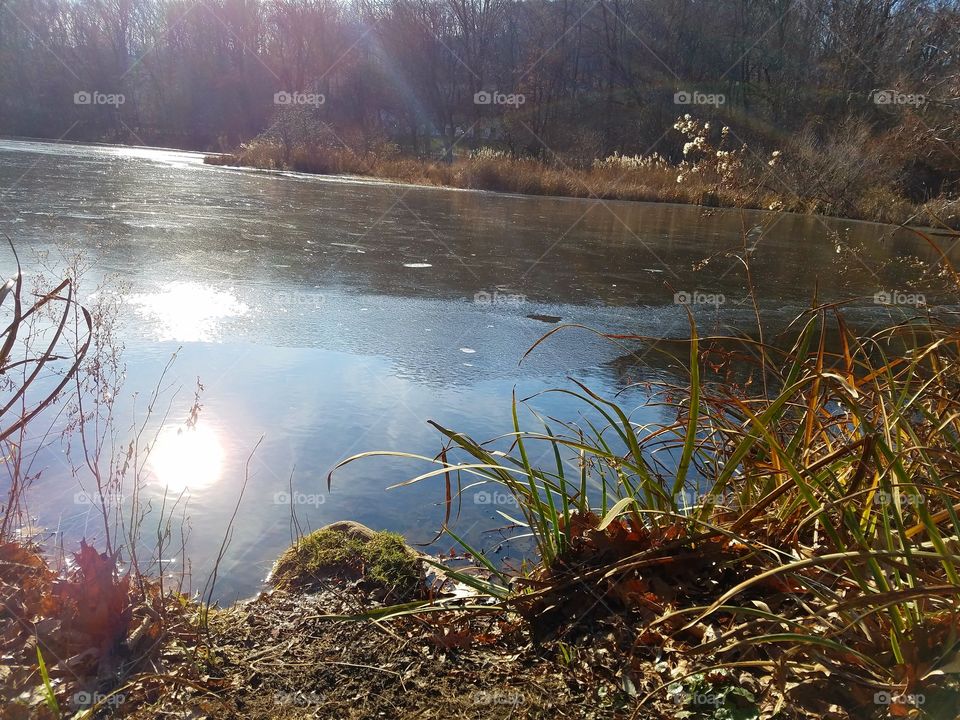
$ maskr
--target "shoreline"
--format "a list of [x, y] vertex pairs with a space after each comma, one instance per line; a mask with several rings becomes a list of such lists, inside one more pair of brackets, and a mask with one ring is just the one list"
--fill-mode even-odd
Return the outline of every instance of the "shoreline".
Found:
[[659, 199], [600, 197], [587, 194], [559, 194], [527, 193], [507, 190], [410, 181], [385, 176], [350, 173], [330, 173], [291, 169], [262, 167], [252, 164], [229, 164], [219, 161], [225, 158], [237, 159], [236, 154], [205, 151], [179, 147], [113, 143], [94, 141], [58, 140], [39, 137], [0, 135], [0, 141], [31, 143], [50, 145], [71, 145], [81, 147], [153, 150], [194, 155], [206, 165], [234, 172], [252, 172], [294, 179], [316, 179], [370, 186], [387, 185], [405, 188], [440, 190], [484, 194], [522, 199], [547, 198], [556, 200], [587, 201], [691, 207], [713, 210], [740, 210], [767, 215], [783, 214], [841, 222], [859, 223], [894, 228], [906, 228], [940, 236], [951, 236], [960, 229], [960, 219], [946, 228], [924, 223], [907, 223], [842, 215], [836, 215], [787, 209], [771, 209], [757, 205], [741, 206], [730, 204], [715, 205], [692, 201], [688, 202], [672, 199]]
[[916, 230], [935, 236], [955, 237], [960, 227], [948, 229], [919, 224], [898, 224], [873, 220], [795, 211], [733, 206], [714, 206], [668, 200], [642, 200], [594, 198], [587, 196], [565, 195], [543, 195], [478, 188], [467, 188], [448, 185], [425, 184], [363, 175], [314, 173], [303, 171], [262, 168], [242, 165], [224, 165], [205, 163], [220, 169], [233, 172], [262, 174], [291, 179], [361, 185], [370, 187], [387, 186], [425, 190], [465, 193], [520, 199], [544, 199], [575, 202], [590, 201], [629, 205], [664, 206], [678, 208], [694, 208], [711, 211], [739, 211], [766, 216], [785, 215], [833, 222], [852, 223], [892, 229]]
[[[799, 196], [789, 206], [783, 196], [768, 195], [764, 198], [744, 201], [730, 199], [723, 193], [704, 188], [681, 197], [675, 187], [659, 189], [651, 185], [644, 185], [631, 196], [629, 191], [618, 186], [630, 173], [625, 173], [598, 192], [536, 192], [495, 186], [515, 181], [506, 178], [507, 171], [490, 172], [489, 161], [459, 158], [448, 164], [402, 156], [394, 161], [384, 161], [388, 168], [394, 163], [402, 166], [405, 175], [412, 171], [422, 179], [397, 178], [398, 173], [312, 170], [299, 167], [297, 162], [284, 162], [270, 154], [245, 159], [242, 153], [208, 153], [203, 159], [204, 164], [236, 171], [260, 172], [295, 178], [329, 178], [359, 184], [368, 183], [420, 189], [437, 189], [494, 194], [498, 196], [553, 199], [682, 206], [724, 210], [741, 210], [754, 213], [794, 215], [843, 222], [855, 222], [950, 235], [960, 229], [960, 210], [955, 215], [955, 219], [945, 227], [936, 225], [922, 205], [914, 205], [912, 215], [889, 218], [834, 214], [796, 208]], [[488, 187], [452, 182], [429, 182], [426, 178], [435, 175], [456, 177], [475, 162], [481, 163], [480, 177], [488, 177]], [[571, 177], [585, 189], [592, 170], [567, 168], [559, 174]], [[509, 162], [533, 165], [535, 172], [558, 172], [554, 167], [533, 159], [514, 159]], [[939, 201], [948, 205], [957, 205], [958, 201], [940, 197], [927, 202]], [[915, 216], [923, 220], [909, 223]], [[673, 168], [669, 172], [677, 173], [681, 169]], [[617, 191], [626, 196], [614, 196]]]
[[[594, 679], [584, 687], [582, 674], [558, 661], [562, 644], [556, 640], [536, 641], [517, 616], [494, 608], [482, 615], [464, 614], [456, 597], [439, 589], [450, 580], [433, 576], [428, 582], [434, 589], [421, 614], [382, 617], [396, 588], [372, 577], [368, 567], [358, 574], [333, 565], [320, 568], [296, 567], [294, 584], [274, 577], [297, 544], [280, 555], [264, 589], [248, 598], [206, 608], [201, 599], [160, 592], [158, 578], [132, 574], [134, 583], [103, 575], [108, 559], [83, 544], [74, 570], [54, 572], [38, 546], [27, 543], [0, 543], [0, 585], [12, 584], [11, 572], [18, 574], [19, 591], [0, 607], [0, 641], [11, 633], [9, 609], [16, 604], [29, 609], [36, 642], [7, 657], [14, 671], [0, 674], [0, 687], [11, 688], [37, 648], [48, 670], [52, 692], [46, 692], [40, 678], [21, 678], [35, 690], [11, 695], [0, 704], [2, 717], [54, 719], [63, 711], [76, 718], [118, 717], [148, 720], [159, 716], [293, 720], [312, 712], [317, 717], [418, 719], [422, 717], [499, 718], [508, 709], [539, 720], [559, 718], [629, 717], [633, 697], [609, 681]], [[360, 538], [397, 537], [342, 520], [301, 539], [304, 546], [317, 534], [335, 531], [342, 545]], [[615, 659], [604, 647], [607, 641], [599, 632], [590, 632], [580, 642], [599, 651], [594, 659], [615, 674]], [[82, 664], [63, 651], [84, 645], [74, 637], [98, 639], [114, 634]], [[102, 617], [91, 625], [83, 605], [108, 596], [115, 617]], [[103, 677], [103, 667], [125, 667], [123, 682], [116, 684]], [[426, 556], [405, 543], [405, 550], [421, 564]], [[668, 720], [671, 714], [648, 716]]]

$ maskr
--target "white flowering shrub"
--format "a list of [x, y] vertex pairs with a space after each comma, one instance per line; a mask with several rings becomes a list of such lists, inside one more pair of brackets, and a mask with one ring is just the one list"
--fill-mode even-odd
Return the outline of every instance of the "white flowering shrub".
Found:
[[677, 183], [683, 183], [688, 175], [701, 175], [705, 181], [727, 188], [737, 185], [741, 179], [747, 148], [745, 144], [735, 147], [730, 137], [730, 129], [726, 126], [722, 127], [719, 144], [713, 144], [709, 139], [711, 127], [710, 122], [702, 122], [688, 114], [678, 118], [674, 125], [674, 129], [680, 132], [686, 139], [683, 149], [683, 159], [677, 178]]
[[711, 187], [714, 194], [722, 192], [728, 196], [732, 196], [740, 203], [755, 203], [762, 198], [767, 175], [773, 173], [781, 158], [781, 151], [774, 151], [766, 162], [766, 168], [745, 143], [735, 143], [729, 126], [722, 126], [718, 142], [711, 139], [711, 122], [703, 122], [687, 114], [677, 119], [673, 127], [684, 136], [685, 140], [682, 151], [684, 158], [677, 166], [677, 184], [697, 182]]

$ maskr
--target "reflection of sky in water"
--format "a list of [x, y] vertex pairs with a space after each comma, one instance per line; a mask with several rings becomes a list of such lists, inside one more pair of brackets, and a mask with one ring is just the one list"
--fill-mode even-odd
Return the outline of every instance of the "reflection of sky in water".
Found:
[[192, 282], [175, 281], [165, 284], [159, 292], [149, 293], [137, 293], [130, 296], [129, 300], [152, 328], [153, 339], [158, 341], [195, 342], [210, 342], [218, 340], [219, 325], [224, 319], [242, 317], [250, 310], [230, 292], [217, 290]]
[[[112, 149], [0, 141], [0, 186], [10, 186], [0, 224], [23, 248], [82, 254], [98, 277], [117, 277], [130, 288], [117, 331], [128, 378], [117, 403], [119, 440], [143, 418], [145, 398], [162, 383], [147, 438], [157, 438], [147, 465], [145, 496], [157, 507], [183, 490], [194, 586], [203, 586], [242, 490], [249, 459], [249, 478], [219, 575], [218, 594], [228, 598], [252, 593], [290, 537], [290, 506], [275, 499], [289, 487], [306, 498], [325, 498], [295, 508], [304, 531], [344, 518], [404, 533], [414, 542], [428, 542], [444, 519], [442, 479], [384, 492], [427, 468], [395, 457], [364, 460], [338, 472], [327, 495], [326, 473], [349, 454], [378, 448], [434, 456], [442, 441], [427, 419], [485, 441], [511, 429], [510, 401], [579, 379], [608, 398], [632, 382], [682, 377], [682, 365], [652, 351], [638, 363], [626, 350], [579, 329], [560, 331], [518, 364], [524, 352], [554, 325], [536, 319], [554, 317], [615, 333], [679, 338], [689, 334], [686, 313], [672, 302], [675, 291], [725, 294], [726, 306], [693, 308], [702, 332], [722, 332], [728, 323], [751, 328], [754, 318], [737, 260], [725, 253], [742, 248], [740, 215], [679, 206], [612, 203], [585, 216], [583, 201], [409, 189], [398, 205], [395, 187], [229, 171], [202, 165], [197, 155], [142, 149]], [[877, 279], [836, 251], [822, 221], [783, 214], [758, 246], [752, 262], [762, 312], [785, 323], [808, 305], [815, 285], [836, 297], [871, 296], [885, 287], [926, 293], [905, 276], [905, 262]], [[75, 504], [76, 484], [60, 455], [50, 449], [36, 463], [46, 469], [34, 487], [30, 509], [49, 528], [62, 528], [66, 548], [83, 536], [95, 540], [102, 524], [90, 505]], [[870, 266], [918, 253], [933, 265], [923, 241], [904, 235], [877, 240], [872, 226], [829, 222], [844, 229]], [[496, 547], [504, 508], [473, 503], [470, 490], [451, 523], [469, 542]], [[538, 396], [530, 403], [542, 416], [577, 421], [584, 405], [557, 393]], [[663, 420], [665, 409], [646, 406], [642, 387], [619, 396], [638, 424]], [[197, 427], [185, 427], [197, 380], [204, 385]], [[532, 461], [551, 466], [552, 453], [531, 443]], [[516, 303], [476, 302], [500, 292], [523, 298]], [[859, 311], [872, 324], [879, 310], [868, 301]], [[524, 427], [542, 429], [530, 414], [523, 414]]]

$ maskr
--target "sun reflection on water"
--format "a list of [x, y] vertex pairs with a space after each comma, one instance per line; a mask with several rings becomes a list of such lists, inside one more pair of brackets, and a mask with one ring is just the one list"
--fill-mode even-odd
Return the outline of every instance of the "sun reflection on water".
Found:
[[201, 422], [193, 426], [179, 425], [169, 425], [162, 427], [149, 454], [148, 465], [157, 483], [172, 493], [178, 493], [185, 490], [196, 491], [214, 484], [222, 475], [224, 452], [216, 431]]
[[161, 291], [154, 293], [139, 293], [131, 296], [131, 302], [138, 307], [139, 313], [152, 323], [155, 337], [158, 341], [197, 342], [209, 342], [217, 340], [222, 320], [246, 315], [250, 308], [231, 293], [213, 289], [195, 282], [175, 281], [164, 285]]

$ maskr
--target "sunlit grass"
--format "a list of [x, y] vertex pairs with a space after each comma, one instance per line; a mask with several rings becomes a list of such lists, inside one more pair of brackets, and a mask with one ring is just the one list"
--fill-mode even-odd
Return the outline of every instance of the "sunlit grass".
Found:
[[[928, 316], [858, 336], [833, 307], [812, 309], [796, 320], [792, 345], [765, 346], [753, 341], [727, 339], [719, 352], [710, 338], [700, 338], [691, 317], [687, 385], [662, 387], [656, 399], [676, 419], [656, 426], [638, 426], [622, 407], [580, 385], [554, 390], [579, 400], [585, 411], [581, 423], [536, 420], [541, 426], [529, 430], [520, 422], [522, 404], [514, 401], [510, 451], [505, 454], [452, 429], [436, 426], [446, 441], [438, 457], [407, 456], [436, 466], [402, 484], [443, 479], [449, 505], [476, 483], [501, 487], [517, 499], [518, 512], [500, 514], [536, 542], [537, 562], [518, 575], [495, 566], [450, 528], [446, 531], [479, 561], [474, 569], [455, 572], [456, 578], [526, 617], [536, 633], [548, 634], [599, 612], [623, 613], [640, 621], [644, 629], [671, 636], [706, 622], [717, 627], [717, 638], [689, 650], [707, 664], [752, 663], [798, 676], [822, 671], [846, 678], [842, 694], [851, 705], [871, 705], [871, 693], [883, 690], [933, 697], [946, 686], [960, 656], [960, 541], [957, 536], [960, 501], [960, 331]], [[723, 379], [713, 370], [735, 360], [739, 381]], [[619, 335], [610, 339], [620, 343], [647, 343], [653, 339]]]

